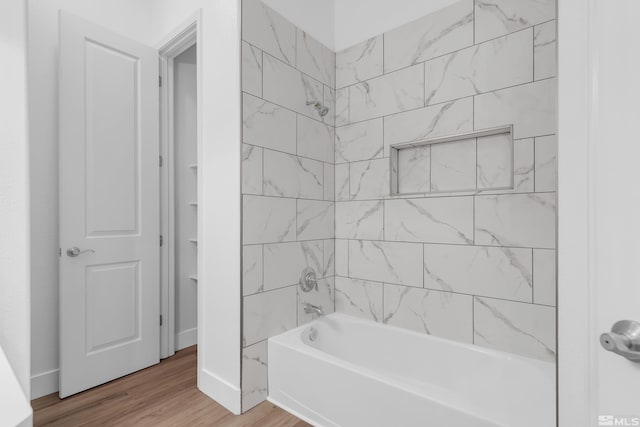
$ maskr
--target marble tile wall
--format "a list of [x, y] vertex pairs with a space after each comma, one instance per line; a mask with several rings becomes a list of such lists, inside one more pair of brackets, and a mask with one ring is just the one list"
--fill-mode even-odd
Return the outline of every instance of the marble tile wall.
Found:
[[[336, 53], [335, 177], [335, 310], [398, 327], [550, 361], [555, 360], [556, 154], [556, 39], [555, 0], [462, 0], [444, 9]], [[389, 147], [394, 144], [513, 124], [514, 142], [499, 139], [469, 140], [399, 152], [400, 192], [419, 194], [390, 197]]]
[[[312, 320], [302, 309], [305, 302], [321, 306], [326, 313], [334, 312], [335, 274], [334, 237], [335, 233], [334, 174], [336, 55], [258, 0], [242, 0], [242, 69], [243, 124], [242, 165], [243, 220], [243, 301], [242, 410], [246, 411], [264, 400], [267, 394], [267, 338]], [[301, 271], [311, 266], [318, 276], [318, 289], [309, 293], [299, 293], [297, 284]], [[330, 107], [330, 113], [322, 119], [306, 101], [321, 101]]]
[[[550, 361], [555, 360], [556, 230], [556, 41], [555, 0], [462, 0], [446, 8], [358, 44], [335, 54], [258, 0], [242, 0], [243, 174], [243, 311], [242, 404], [244, 412], [264, 400], [267, 392], [267, 338], [310, 320], [302, 308], [305, 301], [321, 306], [325, 312], [339, 311], [394, 326]], [[514, 142], [499, 139], [469, 140], [401, 152], [400, 190], [414, 195], [390, 197], [389, 147], [394, 144], [510, 124], [514, 124]], [[300, 271], [309, 265], [318, 273], [318, 289], [306, 295], [298, 292], [296, 285]], [[320, 99], [331, 111], [323, 119], [305, 102]]]

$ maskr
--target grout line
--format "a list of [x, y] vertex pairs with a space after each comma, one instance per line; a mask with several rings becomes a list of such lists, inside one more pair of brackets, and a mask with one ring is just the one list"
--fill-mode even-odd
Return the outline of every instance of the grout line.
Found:
[[242, 196], [246, 196], [281, 199], [290, 199], [313, 202], [335, 203], [377, 201], [384, 200], [402, 201], [409, 200], [425, 200], [451, 198], [476, 197], [498, 197], [532, 195], [557, 194], [557, 191], [551, 191], [533, 192], [531, 191], [515, 193], [511, 192], [499, 193], [464, 193], [460, 194], [442, 193], [423, 193], [426, 194], [435, 194], [428, 196], [424, 196], [396, 197], [384, 196], [376, 198], [361, 198], [335, 201], [327, 200], [320, 198], [312, 199], [314, 198], [287, 196], [261, 195], [249, 193], [243, 193]]
[[[528, 246], [502, 245], [475, 244], [459, 243], [451, 243], [433, 242], [417, 241], [395, 240], [381, 240], [361, 238], [353, 239], [355, 238], [350, 238], [336, 237], [336, 240], [347, 240], [367, 242], [386, 243], [400, 243], [412, 245], [416, 245], [421, 244], [435, 246], [444, 246], [467, 247], [490, 248], [494, 248], [499, 249], [503, 248], [514, 249], [525, 249], [548, 250], [557, 250], [554, 248], [534, 247]], [[275, 243], [267, 243], [269, 244], [292, 243], [290, 242], [277, 242]], [[322, 240], [320, 239], [312, 239], [308, 241], [318, 240]]]

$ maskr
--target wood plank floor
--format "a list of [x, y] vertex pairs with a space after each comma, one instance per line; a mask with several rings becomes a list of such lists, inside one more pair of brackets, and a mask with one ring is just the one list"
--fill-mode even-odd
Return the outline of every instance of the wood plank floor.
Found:
[[154, 426], [200, 426], [245, 427], [253, 426], [268, 427], [301, 427], [310, 425], [268, 402], [264, 402], [241, 416], [234, 415], [199, 391], [196, 386], [196, 345], [178, 352], [173, 357], [163, 360], [160, 364], [62, 400], [55, 393], [32, 401], [35, 426]]

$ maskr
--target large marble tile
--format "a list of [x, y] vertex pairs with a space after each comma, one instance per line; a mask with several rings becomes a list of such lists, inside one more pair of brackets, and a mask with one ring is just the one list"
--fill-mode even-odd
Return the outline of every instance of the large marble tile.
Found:
[[243, 244], [270, 243], [292, 241], [296, 239], [296, 200], [287, 198], [266, 197], [247, 195], [243, 197]]
[[297, 284], [303, 270], [308, 267], [312, 268], [316, 273], [317, 277], [322, 277], [324, 264], [323, 257], [323, 241], [318, 240], [316, 241], [294, 242], [264, 245], [264, 290], [270, 290]]
[[369, 281], [339, 277], [335, 277], [335, 311], [337, 312], [359, 317], [378, 322], [382, 321], [383, 311], [383, 284]]
[[440, 191], [468, 191], [476, 189], [476, 138], [431, 145], [431, 190], [435, 192]]
[[376, 201], [358, 201], [336, 202], [335, 225], [336, 238], [349, 239], [358, 239], [381, 240], [383, 233], [383, 200]]
[[274, 56], [283, 61], [295, 66], [296, 48], [296, 27], [290, 22], [267, 6], [260, 0], [242, 0], [242, 39]]
[[324, 256], [323, 269], [321, 275], [323, 277], [329, 277], [335, 275], [335, 239], [328, 239], [324, 240], [323, 249]]
[[398, 199], [385, 201], [385, 239], [389, 240], [410, 241], [432, 243], [473, 244], [473, 197], [442, 197], [440, 198]]
[[295, 327], [297, 322], [297, 286], [288, 287], [266, 292], [263, 292], [244, 297], [243, 312], [243, 346], [249, 346]]
[[347, 163], [335, 165], [335, 200], [340, 201], [349, 200], [350, 198], [349, 176], [350, 172], [350, 165]]
[[383, 118], [379, 118], [336, 128], [335, 133], [335, 162], [340, 163], [374, 159], [375, 158], [382, 157], [384, 144], [383, 139]]
[[242, 408], [243, 412], [252, 408], [265, 400], [268, 392], [267, 385], [267, 353], [267, 342], [266, 340], [242, 349]]
[[454, 99], [460, 98], [533, 81], [533, 54], [531, 47], [533, 40], [533, 29], [527, 29], [446, 55], [429, 61], [425, 63], [425, 82], [426, 104], [435, 104]]
[[384, 323], [390, 325], [445, 338], [467, 343], [473, 342], [472, 296], [432, 290], [385, 284], [384, 289]]
[[334, 163], [334, 127], [303, 116], [298, 115], [297, 120], [297, 153], [298, 155], [329, 163]]
[[424, 106], [424, 66], [420, 64], [353, 85], [349, 87], [349, 110], [351, 122], [361, 121], [422, 107]]
[[341, 51], [336, 54], [336, 87], [341, 88], [359, 82], [364, 81], [383, 74], [383, 35], [378, 35]]
[[246, 144], [242, 144], [242, 194], [252, 194], [261, 195], [262, 193], [263, 179], [263, 150], [262, 148]]
[[509, 189], [514, 188], [514, 178], [515, 174], [514, 165], [514, 145], [509, 134], [501, 134], [477, 138], [477, 158], [476, 163], [477, 187], [479, 190], [500, 189]]
[[350, 240], [349, 245], [349, 277], [399, 284], [410, 286], [422, 287], [423, 276], [422, 267], [423, 250], [422, 245], [414, 243]]
[[323, 101], [324, 97], [324, 88], [322, 83], [305, 74], [277, 59], [267, 54], [263, 54], [263, 97], [267, 100], [319, 121], [321, 119], [313, 105], [307, 105], [307, 102], [312, 102]]
[[349, 176], [350, 194], [352, 199], [375, 199], [383, 197], [390, 193], [389, 169], [389, 161], [385, 158], [375, 160], [349, 163], [350, 172]]
[[556, 305], [556, 250], [534, 249], [533, 252], [534, 298], [534, 303], [539, 304], [554, 306]]
[[335, 272], [336, 276], [349, 276], [348, 265], [348, 240], [339, 239], [335, 239]]
[[431, 191], [431, 145], [408, 148], [399, 150], [397, 160], [397, 184], [399, 193], [418, 193]]
[[557, 139], [554, 134], [549, 136], [539, 137], [535, 138], [535, 192], [542, 192], [555, 191], [557, 188]]
[[262, 51], [259, 49], [243, 41], [242, 44], [242, 91], [249, 93], [258, 97], [262, 97]]
[[328, 163], [324, 163], [324, 178], [323, 182], [324, 188], [323, 190], [324, 194], [324, 200], [331, 201], [335, 200], [335, 165]]
[[243, 257], [242, 261], [243, 269], [243, 295], [245, 296], [260, 292], [264, 290], [263, 281], [263, 245], [245, 245], [243, 248]]
[[523, 29], [555, 18], [556, 4], [556, 0], [475, 0], [475, 43], [478, 43]]
[[389, 155], [389, 145], [406, 142], [423, 140], [441, 136], [456, 134], [473, 130], [473, 98], [464, 98], [456, 101], [452, 101], [386, 117], [384, 119], [385, 156]]
[[312, 321], [315, 315], [304, 312], [304, 307], [306, 303], [320, 307], [325, 315], [334, 312], [335, 281], [334, 277], [330, 277], [326, 278], [320, 279], [317, 282], [317, 287], [308, 292], [304, 292], [298, 287], [298, 325], [300, 325]]
[[296, 113], [248, 94], [243, 94], [243, 142], [250, 144], [295, 154], [296, 152]]
[[473, 34], [473, 0], [461, 0], [450, 6], [416, 20], [384, 34], [384, 70], [388, 72], [415, 64], [470, 46], [474, 43]]
[[264, 162], [264, 195], [272, 196], [298, 198], [323, 199], [324, 195], [323, 182], [323, 163], [294, 155], [269, 150], [265, 150], [263, 154]]
[[331, 87], [335, 87], [336, 75], [336, 54], [331, 50], [300, 29], [297, 29], [297, 66], [296, 68]]
[[524, 303], [485, 298], [474, 297], [474, 344], [552, 362], [556, 361], [556, 342], [555, 308]]
[[488, 196], [477, 196], [475, 202], [475, 243], [483, 245], [544, 248], [555, 248], [556, 238], [556, 193], [536, 193], [534, 194], [515, 194]]
[[475, 129], [481, 129], [513, 124], [514, 128], [514, 139], [521, 139], [534, 136], [556, 134], [556, 79], [554, 78], [478, 95], [474, 97]]
[[328, 201], [321, 201], [305, 200], [299, 199], [297, 202], [297, 240], [307, 240], [328, 239], [334, 237], [334, 202]]
[[349, 112], [349, 87], [345, 88], [339, 89], [335, 91], [335, 126], [340, 126], [345, 125], [350, 123]]
[[533, 275], [532, 268], [532, 249], [502, 247], [498, 248], [474, 246], [452, 245], [433, 245], [427, 244], [424, 248], [424, 288], [460, 293], [527, 302], [532, 302]]
[[557, 54], [556, 31], [556, 21], [554, 20], [534, 27], [534, 74], [535, 80], [538, 80], [556, 76], [557, 64], [556, 58]]

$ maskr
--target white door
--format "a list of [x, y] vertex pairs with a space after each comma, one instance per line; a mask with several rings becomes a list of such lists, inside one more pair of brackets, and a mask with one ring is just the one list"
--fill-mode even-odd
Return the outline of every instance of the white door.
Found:
[[[640, 3], [636, 0], [609, 1], [599, 0], [594, 7], [593, 46], [597, 56], [594, 60], [595, 108], [592, 161], [593, 232], [592, 241], [595, 321], [598, 332], [608, 332], [615, 322], [627, 319], [640, 322], [640, 206], [640, 53], [640, 37], [633, 31], [640, 19]], [[636, 363], [599, 347], [595, 355], [598, 417], [636, 417], [636, 425], [640, 425], [640, 350], [636, 353], [639, 359]], [[600, 347], [596, 335], [593, 346]], [[598, 421], [604, 426], [608, 419]]]
[[[640, 426], [640, 347], [635, 353], [639, 360], [635, 362], [605, 349], [600, 341], [600, 334], [610, 331], [614, 323], [621, 320], [640, 321], [640, 38], [637, 33], [637, 25], [640, 20], [640, 2], [636, 0], [572, 0], [560, 2], [559, 35], [560, 82], [559, 193], [560, 236], [559, 247], [559, 314], [559, 392], [560, 426]], [[623, 350], [629, 345], [623, 339], [616, 344]]]
[[159, 120], [158, 51], [62, 12], [60, 16], [59, 113], [60, 295], [60, 397], [65, 397], [159, 362]]

